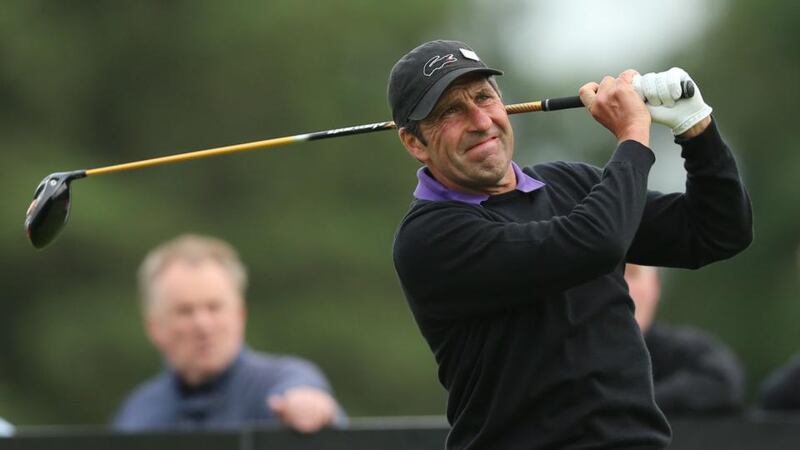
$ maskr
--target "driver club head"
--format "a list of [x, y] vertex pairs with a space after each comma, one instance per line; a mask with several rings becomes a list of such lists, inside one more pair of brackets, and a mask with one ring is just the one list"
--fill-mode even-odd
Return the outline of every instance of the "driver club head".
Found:
[[24, 225], [29, 239], [35, 248], [40, 249], [52, 242], [68, 220], [70, 207], [70, 182], [74, 179], [86, 177], [85, 170], [53, 173], [44, 178], [34, 192], [34, 198], [27, 211]]

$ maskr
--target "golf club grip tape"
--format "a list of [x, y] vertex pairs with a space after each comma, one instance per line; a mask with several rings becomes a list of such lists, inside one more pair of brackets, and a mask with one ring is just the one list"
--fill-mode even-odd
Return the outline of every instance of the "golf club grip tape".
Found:
[[570, 97], [562, 97], [550, 99], [546, 99], [542, 101], [542, 109], [545, 111], [551, 111], [574, 108], [580, 108], [584, 107], [584, 106], [579, 96], [572, 96]]
[[505, 107], [507, 114], [515, 114], [520, 113], [542, 111], [542, 101], [536, 101], [530, 102], [506, 105]]

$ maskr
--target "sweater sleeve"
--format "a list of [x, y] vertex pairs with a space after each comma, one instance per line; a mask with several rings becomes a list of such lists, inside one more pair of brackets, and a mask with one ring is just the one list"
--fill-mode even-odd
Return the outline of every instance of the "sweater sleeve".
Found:
[[434, 203], [409, 214], [401, 225], [395, 238], [394, 259], [398, 275], [409, 299], [418, 306], [421, 302], [428, 313], [445, 317], [454, 314], [472, 314], [508, 308], [532, 299], [519, 295], [520, 291], [534, 291], [533, 298], [581, 284], [611, 271], [622, 261], [639, 225], [645, 202], [647, 176], [655, 158], [648, 148], [634, 141], [626, 141], [619, 146], [604, 169], [600, 180], [583, 200], [568, 213], [543, 220], [521, 223], [494, 220], [483, 214], [480, 208], [449, 202], [446, 207]]
[[681, 146], [687, 174], [685, 193], [665, 194], [649, 192], [640, 227], [627, 256], [627, 261], [645, 265], [690, 268], [697, 268], [713, 262], [733, 256], [748, 246], [752, 240], [752, 214], [749, 196], [740, 178], [734, 158], [728, 146], [723, 141], [713, 120], [708, 128], [700, 135], [688, 140], [675, 139]]

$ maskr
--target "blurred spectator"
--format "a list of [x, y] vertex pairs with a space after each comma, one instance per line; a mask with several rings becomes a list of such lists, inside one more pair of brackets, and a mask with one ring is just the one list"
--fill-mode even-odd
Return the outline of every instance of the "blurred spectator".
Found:
[[[797, 354], [782, 367], [770, 374], [761, 385], [759, 394], [758, 405], [761, 409], [769, 411], [800, 412], [800, 354]], [[800, 246], [798, 248], [798, 266], [800, 266]]]
[[708, 333], [686, 326], [676, 327], [654, 322], [660, 297], [660, 280], [657, 268], [627, 264], [625, 272], [625, 279], [629, 286], [630, 295], [635, 304], [635, 317], [641, 329], [651, 356], [656, 402], [665, 414], [725, 412], [740, 409], [743, 403], [744, 377], [740, 363], [732, 351]]
[[114, 429], [129, 431], [176, 428], [183, 429], [224, 428], [276, 420], [298, 431], [310, 432], [347, 420], [333, 397], [327, 379], [314, 364], [296, 357], [257, 353], [244, 345], [246, 270], [234, 249], [222, 240], [185, 234], [150, 251], [139, 269], [139, 280], [145, 326], [148, 337], [164, 358], [167, 366], [162, 372], [136, 388], [123, 404], [113, 421]]
[[784, 366], [773, 372], [762, 384], [760, 391], [759, 405], [761, 409], [772, 411], [788, 411], [800, 412], [800, 355], [797, 355]]
[[14, 435], [15, 429], [10, 423], [6, 421], [1, 417], [0, 418], [0, 437], [9, 437]]

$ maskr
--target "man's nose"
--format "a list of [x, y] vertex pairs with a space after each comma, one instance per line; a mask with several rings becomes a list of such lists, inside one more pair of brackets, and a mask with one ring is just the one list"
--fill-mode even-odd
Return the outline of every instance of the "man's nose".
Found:
[[202, 308], [198, 308], [193, 315], [193, 321], [196, 327], [201, 328], [207, 328], [212, 321], [212, 313]]
[[489, 114], [483, 109], [473, 103], [468, 106], [467, 115], [470, 127], [470, 131], [480, 131], [480, 132], [488, 130], [492, 124], [492, 120]]

